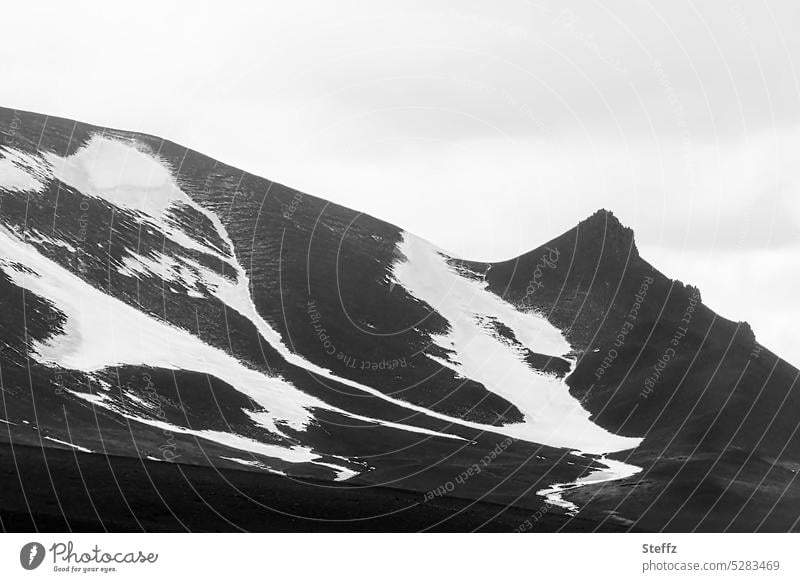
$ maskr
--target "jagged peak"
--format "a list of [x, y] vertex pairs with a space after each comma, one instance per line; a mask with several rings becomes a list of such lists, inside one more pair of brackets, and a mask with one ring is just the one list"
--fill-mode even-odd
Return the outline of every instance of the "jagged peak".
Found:
[[632, 229], [622, 224], [622, 223], [612, 211], [604, 208], [601, 208], [580, 222], [578, 226], [591, 225], [600, 225], [604, 226], [609, 230], [616, 230], [628, 232], [632, 232]]
[[631, 252], [634, 256], [638, 256], [633, 229], [626, 226], [609, 210], [602, 208], [580, 222], [577, 226], [577, 231], [581, 237], [587, 237], [598, 243], [602, 242], [607, 249], [613, 253], [626, 253]]
[[577, 239], [579, 245], [583, 247], [583, 251], [587, 252], [586, 246], [603, 248], [603, 256], [615, 255], [625, 257], [636, 258], [640, 257], [635, 243], [634, 232], [631, 228], [624, 225], [610, 210], [600, 209], [590, 216], [582, 220], [574, 227], [541, 246], [513, 258], [492, 265], [498, 265], [502, 263], [513, 263], [534, 257], [539, 257], [541, 253], [549, 248], [571, 248]]

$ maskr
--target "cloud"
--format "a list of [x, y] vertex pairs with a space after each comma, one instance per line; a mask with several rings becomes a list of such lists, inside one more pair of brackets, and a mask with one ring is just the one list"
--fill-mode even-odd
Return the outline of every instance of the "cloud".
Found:
[[636, 231], [641, 244], [677, 249], [715, 249], [727, 251], [787, 247], [799, 244], [800, 210], [795, 154], [800, 146], [800, 127], [762, 133], [740, 141], [716, 143], [654, 139], [631, 142], [569, 137], [524, 139], [509, 137], [448, 141], [437, 137], [438, 130], [429, 130], [426, 117], [451, 118], [453, 123], [475, 123], [458, 112], [395, 110], [373, 114], [405, 118], [404, 131], [382, 131], [379, 118], [368, 131], [361, 126], [335, 125], [296, 147], [278, 163], [283, 181], [398, 223], [464, 256], [486, 259], [504, 259], [526, 251], [565, 230], [601, 206], [612, 209]]

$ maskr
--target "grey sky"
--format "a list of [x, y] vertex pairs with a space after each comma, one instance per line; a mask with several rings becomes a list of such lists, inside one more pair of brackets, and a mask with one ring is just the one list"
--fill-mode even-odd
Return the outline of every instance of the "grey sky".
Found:
[[751, 321], [759, 339], [795, 364], [800, 364], [800, 342], [793, 330], [800, 315], [793, 293], [800, 285], [800, 186], [795, 158], [800, 150], [799, 3], [791, 1], [617, 2], [508, 1], [504, 2], [382, 2], [202, 3], [136, 2], [124, 10], [109, 3], [18, 3], [4, 8], [1, 104], [162, 135], [240, 167], [389, 220], [469, 259], [500, 259], [519, 254], [559, 234], [601, 206], [610, 209], [635, 230], [642, 254], [667, 274], [701, 286], [707, 304], [729, 318]]

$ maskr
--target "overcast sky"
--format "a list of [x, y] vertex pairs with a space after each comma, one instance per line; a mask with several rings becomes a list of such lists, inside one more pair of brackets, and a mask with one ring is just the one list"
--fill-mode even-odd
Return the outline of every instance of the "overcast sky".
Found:
[[173, 3], [130, 2], [127, 9], [111, 3], [18, 2], [3, 6], [0, 104], [163, 136], [255, 173], [391, 221], [467, 258], [493, 260], [510, 258], [549, 240], [603, 206], [635, 230], [641, 254], [666, 274], [700, 286], [707, 304], [729, 319], [751, 321], [759, 340], [798, 366], [800, 355], [798, 290], [800, 286], [800, 163], [799, 3], [795, 1], [503, 1], [337, 2]]

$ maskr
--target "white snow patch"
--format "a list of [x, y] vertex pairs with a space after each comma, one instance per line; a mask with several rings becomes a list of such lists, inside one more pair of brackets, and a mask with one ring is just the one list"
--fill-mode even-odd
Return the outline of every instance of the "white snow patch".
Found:
[[158, 410], [158, 406], [154, 402], [146, 400], [131, 392], [125, 392], [124, 394], [126, 398], [144, 408], [151, 410]]
[[63, 158], [53, 154], [46, 154], [46, 158], [52, 167], [53, 176], [71, 186], [85, 195], [101, 199], [115, 206], [134, 212], [179, 245], [217, 256], [222, 260], [226, 260], [211, 243], [198, 241], [187, 233], [174, 226], [167, 211], [174, 206], [184, 204], [195, 207], [194, 203], [180, 188], [166, 163], [152, 155], [138, 149], [135, 142], [95, 135], [84, 146], [71, 156]]
[[85, 195], [102, 198], [119, 207], [140, 212], [155, 218], [163, 215], [167, 208], [177, 201], [183, 200], [185, 196], [176, 186], [168, 168], [149, 155], [137, 149], [134, 143], [97, 135], [91, 138], [89, 142], [70, 157], [62, 158], [54, 154], [48, 154], [47, 158], [53, 168], [54, 176], [66, 184], [73, 186]]
[[153, 258], [132, 252], [122, 259], [118, 272], [122, 275], [139, 279], [143, 276], [150, 276], [160, 279], [164, 282], [168, 282], [180, 284], [184, 288], [187, 295], [197, 298], [206, 298], [198, 286], [208, 278], [201, 276], [197, 271], [208, 271], [198, 263], [187, 257], [171, 257], [159, 252], [153, 252]]
[[276, 474], [285, 476], [287, 474], [285, 472], [275, 469], [270, 468], [263, 463], [259, 461], [255, 460], [250, 460], [242, 459], [234, 457], [220, 456], [220, 458], [226, 460], [250, 467], [255, 467]]
[[[113, 405], [100, 402], [100, 406], [112, 411], [127, 419], [177, 434], [185, 434], [217, 443], [228, 447], [286, 461], [292, 463], [311, 463], [333, 469], [337, 474], [336, 480], [341, 480], [352, 477], [358, 473], [348, 468], [321, 461], [321, 457], [311, 449], [301, 445], [285, 446], [257, 441], [234, 433], [211, 430], [197, 430], [172, 424], [165, 421], [140, 417], [129, 413]], [[88, 398], [89, 394], [72, 392], [78, 397], [97, 404], [96, 400]]]
[[6, 269], [14, 283], [52, 302], [67, 318], [64, 332], [34, 346], [36, 360], [43, 364], [91, 372], [122, 365], [146, 365], [165, 369], [195, 371], [219, 378], [252, 398], [271, 413], [276, 421], [301, 431], [313, 418], [307, 409], [314, 406], [326, 407], [323, 403], [292, 387], [281, 379], [273, 378], [251, 369], [224, 352], [208, 345], [189, 333], [160, 321], [98, 290], [60, 266], [39, 254], [35, 248], [10, 235], [6, 228], [0, 228], [0, 256], [12, 257], [30, 270]]
[[489, 390], [511, 402], [524, 416], [523, 422], [502, 427], [511, 436], [542, 444], [596, 454], [630, 449], [638, 445], [642, 439], [617, 436], [591, 422], [590, 415], [570, 393], [565, 381], [555, 376], [534, 370], [527, 364], [521, 351], [509, 345], [481, 323], [480, 319], [495, 319], [510, 328], [520, 343], [533, 352], [574, 361], [569, 355], [571, 347], [559, 330], [539, 314], [521, 312], [486, 289], [487, 283], [464, 278], [448, 264], [444, 252], [425, 241], [408, 233], [403, 233], [403, 239], [397, 249], [404, 257], [393, 264], [394, 280], [416, 298], [431, 305], [449, 322], [451, 330], [445, 335], [432, 338], [436, 344], [455, 353], [451, 361], [429, 356], [462, 376], [483, 384]]
[[44, 188], [45, 182], [49, 181], [49, 170], [42, 160], [14, 148], [0, 146], [0, 184], [0, 189], [18, 192], [41, 192]]
[[45, 436], [44, 439], [63, 445], [73, 448], [82, 452], [90, 453], [94, 452], [92, 450], [76, 445], [72, 443], [53, 438], [54, 437]]
[[84, 393], [66, 389], [66, 391], [77, 397], [87, 401], [95, 405], [102, 406], [106, 406], [106, 402], [110, 401], [110, 397], [106, 394], [98, 393]]
[[29, 228], [24, 231], [24, 239], [28, 242], [39, 244], [44, 244], [61, 247], [72, 253], [76, 253], [77, 249], [67, 241], [62, 239], [52, 237], [44, 234], [34, 229]]
[[174, 259], [157, 252], [157, 258], [155, 259], [135, 253], [131, 253], [122, 259], [120, 267], [116, 270], [121, 274], [130, 277], [139, 278], [139, 275], [151, 275], [165, 280], [174, 282], [177, 280], [173, 270], [177, 265]]

